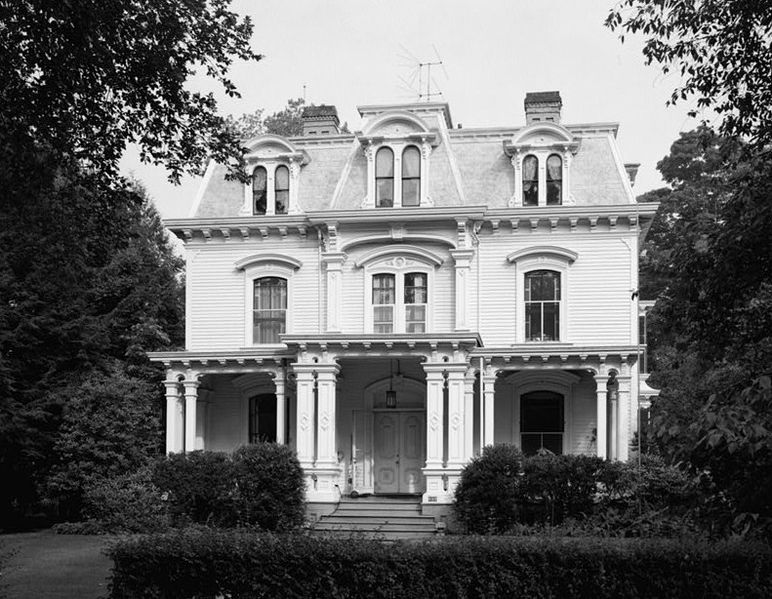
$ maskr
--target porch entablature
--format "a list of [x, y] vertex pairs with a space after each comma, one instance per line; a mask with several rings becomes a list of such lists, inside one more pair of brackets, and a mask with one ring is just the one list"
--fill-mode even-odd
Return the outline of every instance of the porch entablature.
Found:
[[279, 373], [289, 360], [294, 360], [295, 354], [289, 350], [281, 348], [249, 349], [231, 351], [188, 351], [166, 352], [148, 352], [148, 356], [151, 361], [163, 364], [171, 377], [176, 373], [184, 376], [188, 373], [195, 373], [195, 377], [207, 374], [242, 374], [252, 372], [267, 372], [275, 374]]
[[471, 351], [469, 357], [474, 365], [477, 358], [483, 358], [487, 368], [496, 372], [555, 369], [566, 370], [586, 370], [602, 376], [613, 370], [623, 376], [628, 376], [630, 366], [637, 362], [639, 353], [644, 348], [638, 345], [612, 346], [578, 346], [567, 344], [543, 344], [521, 344], [504, 347], [478, 347]]
[[360, 357], [381, 357], [386, 358], [409, 357], [418, 357], [429, 362], [468, 362], [468, 357], [473, 349], [482, 345], [479, 333], [469, 333], [462, 336], [455, 334], [390, 334], [386, 335], [325, 333], [318, 335], [281, 335], [282, 340], [297, 357], [297, 363], [328, 363], [341, 358]]

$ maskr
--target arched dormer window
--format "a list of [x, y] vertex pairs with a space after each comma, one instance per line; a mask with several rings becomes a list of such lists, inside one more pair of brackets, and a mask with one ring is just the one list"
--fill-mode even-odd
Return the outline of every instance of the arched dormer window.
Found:
[[421, 160], [420, 152], [416, 146], [407, 146], [403, 152], [402, 157], [402, 206], [420, 206], [420, 178], [421, 170], [420, 166]]
[[528, 155], [523, 160], [522, 168], [523, 188], [523, 198], [522, 200], [523, 206], [537, 206], [539, 194], [538, 186], [538, 160], [536, 156], [532, 155]]
[[379, 149], [376, 155], [375, 175], [376, 189], [376, 207], [393, 207], [394, 203], [394, 153], [389, 147], [384, 147]]
[[562, 205], [562, 160], [560, 156], [556, 154], [552, 154], [547, 158], [546, 169], [546, 201], [547, 205]]
[[252, 180], [252, 198], [253, 214], [258, 215], [262, 215], [266, 213], [267, 203], [267, 171], [265, 167], [259, 166], [254, 169]]
[[290, 181], [290, 174], [287, 166], [281, 165], [276, 168], [274, 175], [275, 203], [274, 201], [275, 210], [275, 214], [287, 214], [289, 203]]

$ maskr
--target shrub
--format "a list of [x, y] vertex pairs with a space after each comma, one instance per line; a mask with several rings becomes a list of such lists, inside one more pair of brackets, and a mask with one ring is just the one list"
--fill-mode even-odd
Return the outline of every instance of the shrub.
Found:
[[263, 530], [274, 531], [286, 531], [298, 527], [303, 523], [305, 515], [304, 495], [305, 491], [305, 484], [301, 467], [294, 453], [289, 447], [272, 443], [258, 443], [240, 448], [233, 454], [233, 469], [237, 492], [234, 502], [240, 525], [256, 526]]
[[[597, 481], [604, 464], [602, 459], [590, 456], [557, 455], [546, 454], [527, 457], [524, 461], [524, 474], [521, 492], [524, 497], [520, 500], [529, 505], [529, 514], [524, 514], [530, 522], [549, 524], [559, 524], [567, 518], [583, 517], [592, 511], [597, 490]], [[538, 506], [538, 510], [532, 509]]]
[[763, 599], [772, 595], [772, 549], [751, 543], [694, 544], [665, 540], [524, 538], [502, 537], [460, 537], [420, 543], [410, 542], [384, 543], [359, 539], [335, 539], [296, 535], [253, 535], [234, 531], [188, 530], [171, 534], [136, 537], [120, 541], [109, 552], [114, 564], [110, 587], [111, 599], [215, 597], [251, 598], [270, 597], [388, 597], [413, 598], [437, 596], [476, 598], [481, 597], [578, 598], [646, 597], [652, 599], [682, 597]]
[[210, 524], [216, 526], [235, 526], [237, 519], [234, 507], [234, 498], [236, 491], [232, 459], [227, 453], [206, 451], [195, 451], [184, 454], [172, 454], [157, 461], [153, 467], [152, 481], [167, 498], [172, 523], [177, 526], [183, 526], [190, 523]]
[[456, 488], [454, 509], [458, 518], [471, 532], [483, 534], [504, 532], [513, 527], [518, 521], [523, 456], [519, 448], [508, 443], [485, 447], [482, 454], [467, 465], [462, 472], [460, 481]]
[[88, 486], [85, 492], [84, 511], [87, 521], [98, 525], [103, 532], [116, 533], [139, 533], [160, 532], [169, 527], [169, 520], [166, 503], [162, 498], [160, 490], [152, 483], [150, 468], [144, 468], [132, 473], [116, 477]]

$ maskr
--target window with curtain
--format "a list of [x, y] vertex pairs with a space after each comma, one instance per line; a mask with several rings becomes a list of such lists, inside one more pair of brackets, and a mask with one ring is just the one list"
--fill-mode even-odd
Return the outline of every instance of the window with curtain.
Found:
[[262, 215], [266, 213], [267, 201], [267, 172], [265, 168], [261, 166], [259, 166], [254, 169], [252, 180], [253, 196], [253, 214], [258, 215]]
[[530, 341], [559, 341], [560, 299], [560, 273], [547, 270], [528, 272], [525, 276], [525, 340]]
[[562, 159], [558, 154], [553, 154], [548, 157], [546, 165], [546, 201], [547, 205], [562, 205]]
[[559, 455], [563, 453], [564, 415], [564, 398], [561, 394], [549, 391], [537, 391], [521, 395], [520, 406], [521, 448], [525, 455], [535, 455], [541, 450], [546, 450], [554, 454]]
[[277, 411], [277, 403], [275, 394], [261, 394], [250, 398], [249, 403], [249, 443], [270, 442], [276, 442], [277, 434], [276, 421]]
[[522, 168], [523, 190], [523, 206], [538, 206], [538, 159], [532, 155], [528, 155], [523, 159]]
[[281, 165], [276, 168], [274, 176], [275, 204], [275, 214], [287, 214], [289, 201], [289, 170], [287, 166]]
[[402, 158], [402, 206], [420, 206], [420, 152], [416, 146], [409, 146], [403, 151]]
[[426, 332], [426, 320], [428, 297], [428, 276], [424, 273], [406, 273], [404, 277], [405, 332], [408, 333], [422, 333]]
[[373, 329], [375, 333], [392, 333], [394, 330], [394, 322], [396, 295], [395, 275], [391, 274], [375, 274], [372, 279]]
[[253, 328], [253, 342], [259, 344], [280, 343], [279, 335], [286, 332], [287, 292], [287, 279], [276, 277], [265, 277], [254, 280]]
[[375, 167], [376, 199], [376, 207], [393, 207], [394, 203], [394, 153], [390, 148], [385, 147], [378, 150], [376, 154]]

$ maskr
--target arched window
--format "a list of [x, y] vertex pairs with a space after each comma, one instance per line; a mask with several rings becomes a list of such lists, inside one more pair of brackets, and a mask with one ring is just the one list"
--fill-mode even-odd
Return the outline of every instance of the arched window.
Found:
[[409, 146], [403, 151], [402, 158], [402, 206], [420, 206], [420, 153], [417, 147], [413, 146]]
[[287, 214], [289, 202], [289, 170], [287, 166], [281, 165], [276, 168], [274, 175], [275, 203], [275, 214]]
[[394, 329], [394, 317], [396, 298], [395, 274], [375, 274], [372, 279], [373, 329], [375, 333], [392, 333]]
[[521, 395], [520, 406], [520, 419], [521, 449], [525, 455], [533, 455], [542, 450], [546, 450], [554, 454], [559, 455], [563, 453], [564, 417], [564, 398], [561, 394], [550, 391], [535, 391]]
[[261, 166], [259, 166], [254, 169], [252, 180], [253, 196], [253, 214], [262, 215], [266, 213], [267, 201], [267, 172], [265, 168]]
[[279, 277], [265, 277], [254, 280], [253, 327], [253, 343], [260, 344], [280, 343], [279, 335], [286, 332], [287, 292], [287, 280]]
[[424, 273], [419, 273], [415, 272], [404, 274], [404, 281], [405, 326], [405, 333], [422, 333], [426, 332], [426, 321], [428, 297], [428, 276]]
[[390, 148], [385, 147], [378, 150], [376, 157], [375, 171], [376, 189], [376, 207], [393, 207], [394, 203], [394, 153]]
[[523, 189], [523, 206], [538, 206], [538, 159], [533, 155], [528, 155], [523, 160], [522, 167]]
[[547, 205], [562, 205], [562, 159], [558, 154], [553, 154], [548, 157], [546, 165], [546, 201]]
[[559, 323], [560, 317], [560, 300], [561, 296], [560, 283], [560, 273], [548, 270], [539, 270], [530, 272], [525, 275], [525, 341], [557, 341], [560, 337]]
[[249, 429], [248, 434], [249, 443], [268, 442], [276, 442], [277, 436], [277, 406], [276, 395], [272, 393], [262, 394], [250, 398], [249, 403]]

